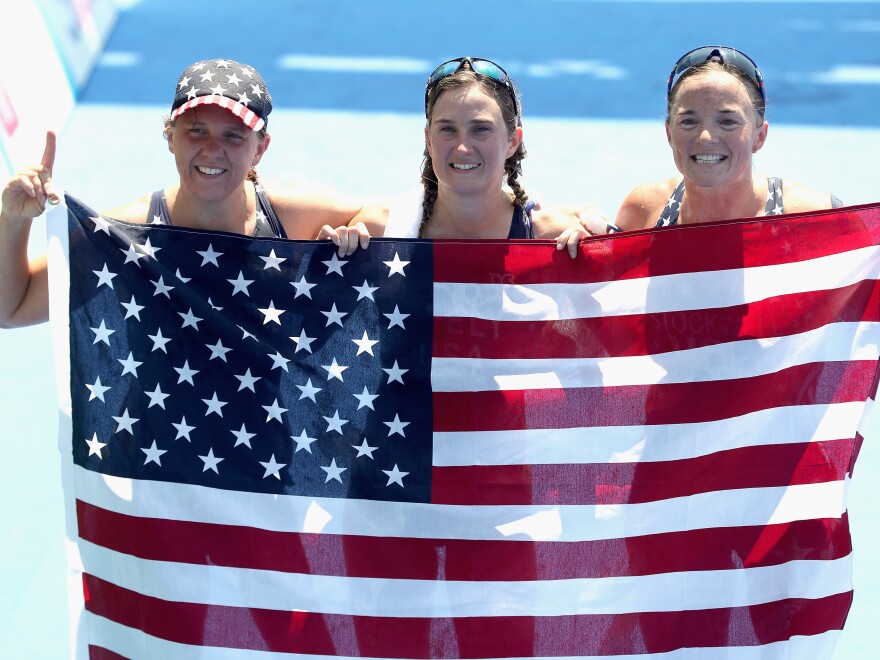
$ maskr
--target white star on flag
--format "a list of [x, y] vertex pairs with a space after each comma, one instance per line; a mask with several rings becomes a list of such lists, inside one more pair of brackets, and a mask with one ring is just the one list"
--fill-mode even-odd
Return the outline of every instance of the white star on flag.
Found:
[[94, 384], [85, 384], [91, 393], [89, 399], [90, 401], [96, 398], [103, 402], [105, 401], [103, 396], [105, 392], [112, 388], [109, 386], [102, 386], [100, 379], [100, 377], [96, 377], [96, 380]]
[[400, 419], [398, 414], [395, 414], [394, 420], [390, 422], [382, 422], [389, 427], [389, 431], [388, 435], [389, 437], [394, 434], [398, 434], [405, 438], [405, 434], [403, 431], [404, 427], [410, 424], [409, 422], [402, 422]]
[[391, 485], [392, 483], [396, 483], [402, 487], [403, 487], [403, 477], [407, 476], [409, 472], [400, 471], [396, 463], [391, 471], [385, 470], [381, 470], [389, 477], [386, 487]]
[[347, 468], [337, 466], [334, 457], [331, 461], [330, 466], [321, 466], [321, 469], [325, 471], [327, 474], [325, 481], [326, 483], [332, 480], [335, 480], [342, 484], [341, 473], [347, 470]]
[[301, 449], [310, 454], [312, 453], [311, 448], [311, 444], [318, 440], [315, 438], [309, 437], [304, 428], [300, 435], [292, 438], [296, 443], [295, 453], [300, 451]]
[[335, 378], [344, 381], [341, 373], [349, 367], [347, 366], [342, 366], [338, 364], [336, 358], [334, 357], [331, 365], [322, 365], [322, 368], [328, 371], [328, 380], [331, 380]]
[[310, 299], [311, 299], [311, 295], [310, 290], [316, 286], [316, 284], [308, 283], [303, 275], [298, 282], [290, 282], [290, 284], [297, 290], [294, 296], [294, 300], [301, 295], [303, 295]]
[[255, 437], [255, 433], [250, 433], [246, 430], [244, 422], [239, 431], [231, 431], [236, 438], [236, 441], [234, 447], [236, 447], [242, 444], [246, 445], [248, 448], [252, 448], [250, 442], [251, 438]]
[[405, 277], [404, 268], [411, 262], [401, 260], [397, 252], [395, 252], [394, 260], [382, 262], [389, 267], [390, 271], [388, 275], [390, 277], [391, 275], [398, 274]]
[[212, 263], [219, 268], [219, 264], [217, 260], [218, 257], [222, 256], [223, 253], [218, 252], [214, 251], [212, 244], [209, 244], [207, 251], [197, 251], [197, 253], [203, 257], [202, 261], [201, 266], [204, 266], [208, 263]]
[[284, 468], [288, 464], [278, 463], [275, 459], [274, 454], [272, 454], [269, 462], [259, 462], [266, 469], [263, 478], [265, 478], [271, 475], [280, 480], [280, 469]]
[[203, 471], [211, 470], [218, 474], [219, 472], [217, 467], [219, 463], [226, 459], [219, 457], [215, 457], [213, 453], [213, 449], [209, 448], [208, 454], [204, 456], [199, 455], [198, 457], [204, 462]]
[[100, 450], [108, 444], [99, 441], [97, 437], [97, 433], [94, 433], [92, 439], [87, 439], [85, 441], [89, 447], [89, 456], [96, 455], [100, 458], [104, 458], [103, 457]]
[[286, 258], [280, 257], [276, 257], [274, 249], [272, 249], [268, 257], [263, 256], [259, 256], [265, 263], [263, 270], [266, 270], [272, 268], [280, 272], [280, 264], [287, 260]]
[[161, 462], [160, 457], [168, 450], [161, 450], [157, 448], [157, 445], [154, 439], [150, 448], [140, 448], [146, 455], [144, 466], [148, 463], [152, 462], [161, 467]]
[[172, 426], [177, 430], [177, 434], [175, 440], [179, 439], [184, 438], [191, 443], [190, 432], [194, 430], [197, 427], [188, 425], [186, 421], [185, 416], [182, 416], [180, 423], [172, 423]]
[[244, 293], [245, 296], [250, 296], [248, 288], [255, 280], [251, 280], [245, 279], [242, 271], [240, 271], [237, 279], [228, 279], [227, 281], [233, 285], [233, 291], [231, 295], [235, 295], [237, 293]]

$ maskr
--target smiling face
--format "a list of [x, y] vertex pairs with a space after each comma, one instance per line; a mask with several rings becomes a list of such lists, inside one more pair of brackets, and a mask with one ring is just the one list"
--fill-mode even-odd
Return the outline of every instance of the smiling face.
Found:
[[686, 185], [713, 186], [751, 180], [752, 155], [762, 147], [767, 135], [767, 123], [759, 117], [744, 83], [736, 77], [722, 70], [707, 70], [683, 80], [675, 93], [666, 127], [668, 141], [672, 149], [676, 166], [684, 176]]
[[482, 191], [488, 190], [497, 194], [503, 177], [505, 160], [515, 153], [521, 141], [521, 129], [517, 129], [511, 134], [506, 126], [498, 102], [476, 84], [443, 91], [434, 103], [429, 124], [425, 131], [427, 151], [431, 158], [438, 183], [438, 192], [445, 189], [459, 193]]
[[205, 201], [220, 201], [241, 188], [250, 168], [259, 162], [269, 143], [269, 135], [261, 139], [259, 135], [245, 126], [241, 121], [228, 111], [217, 106], [205, 105], [187, 112], [179, 117], [167, 130], [169, 150], [174, 154], [182, 186], [192, 195]]

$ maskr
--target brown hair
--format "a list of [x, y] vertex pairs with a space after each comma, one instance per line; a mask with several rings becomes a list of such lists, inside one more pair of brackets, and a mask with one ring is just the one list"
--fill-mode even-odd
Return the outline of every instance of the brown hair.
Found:
[[681, 75], [669, 93], [667, 99], [667, 113], [666, 122], [670, 122], [671, 111], [681, 85], [683, 81], [698, 74], [714, 70], [722, 71], [734, 76], [745, 85], [753, 106], [759, 118], [759, 124], [764, 121], [766, 105], [757, 83], [737, 67], [721, 62], [716, 59], [710, 59], [693, 66]]
[[[429, 127], [435, 104], [442, 93], [449, 90], [477, 86], [487, 94], [493, 97], [498, 104], [509, 135], [513, 135], [521, 121], [511, 96], [507, 89], [496, 83], [492, 79], [475, 73], [465, 67], [455, 73], [440, 80], [428, 90], [427, 119]], [[430, 154], [426, 144], [421, 172], [421, 179], [424, 187], [423, 210], [422, 220], [417, 235], [422, 238], [438, 195], [437, 179]], [[527, 154], [524, 144], [520, 143], [516, 151], [504, 163], [506, 182], [513, 192], [513, 204], [523, 206], [529, 197], [517, 179], [522, 173], [521, 161]]]

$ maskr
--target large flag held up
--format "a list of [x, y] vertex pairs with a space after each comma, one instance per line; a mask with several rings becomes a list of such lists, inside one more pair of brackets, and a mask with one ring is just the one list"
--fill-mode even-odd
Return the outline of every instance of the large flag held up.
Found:
[[70, 228], [52, 265], [53, 323], [71, 361], [59, 376], [69, 387], [71, 425], [62, 439], [70, 455], [66, 488], [74, 523], [81, 606], [77, 644], [83, 656], [191, 658], [246, 658], [291, 654], [312, 657], [427, 658], [567, 657], [748, 658], [830, 657], [852, 601], [851, 556], [845, 490], [877, 384], [880, 331], [880, 205], [795, 216], [654, 230], [584, 241], [575, 261], [543, 241], [377, 241], [342, 261], [329, 243], [286, 241], [112, 221], [67, 195]]

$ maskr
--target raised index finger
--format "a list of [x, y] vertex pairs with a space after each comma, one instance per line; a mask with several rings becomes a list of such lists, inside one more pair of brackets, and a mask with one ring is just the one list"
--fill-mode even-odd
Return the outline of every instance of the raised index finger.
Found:
[[54, 165], [56, 150], [56, 145], [57, 139], [54, 131], [48, 130], [46, 137], [46, 142], [41, 162], [41, 165], [51, 171]]

